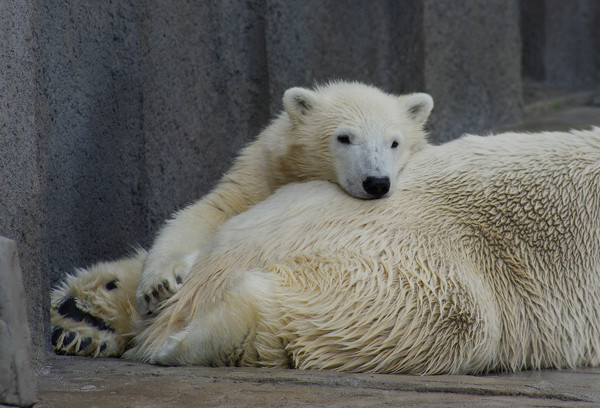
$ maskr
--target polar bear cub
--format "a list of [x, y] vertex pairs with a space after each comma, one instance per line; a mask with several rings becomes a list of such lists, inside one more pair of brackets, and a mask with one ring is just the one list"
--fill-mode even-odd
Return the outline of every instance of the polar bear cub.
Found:
[[333, 82], [313, 89], [291, 88], [283, 96], [283, 110], [252, 144], [243, 149], [231, 169], [207, 196], [178, 213], [166, 223], [149, 253], [140, 250], [135, 256], [78, 270], [51, 293], [52, 346], [58, 353], [106, 357], [121, 355], [145, 317], [155, 312], [161, 303], [179, 290], [189, 270], [206, 252], [208, 245], [221, 224], [269, 197], [278, 187], [297, 181], [324, 180], [341, 186], [348, 195], [363, 199], [389, 197], [396, 188], [398, 174], [405, 166], [409, 157], [427, 145], [426, 134], [423, 127], [433, 107], [432, 97], [422, 93], [399, 96], [388, 94], [374, 87], [355, 82]]
[[209, 243], [220, 225], [270, 196], [278, 188], [291, 182], [322, 180], [337, 184], [352, 196], [364, 199], [375, 199], [388, 196], [395, 190], [397, 177], [411, 155], [427, 144], [423, 127], [433, 107], [433, 100], [429, 95], [421, 93], [399, 96], [388, 94], [374, 87], [354, 82], [333, 82], [313, 89], [291, 88], [283, 96], [283, 111], [250, 145], [243, 149], [230, 170], [207, 196], [176, 214], [164, 227], [157, 237], [146, 258], [136, 294], [136, 300], [140, 314], [144, 316], [154, 313], [162, 302], [178, 291], [192, 266], [201, 260]]

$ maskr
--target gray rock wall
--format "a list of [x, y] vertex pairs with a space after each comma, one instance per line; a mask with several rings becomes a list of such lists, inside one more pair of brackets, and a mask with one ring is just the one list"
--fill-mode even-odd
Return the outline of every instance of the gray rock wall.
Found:
[[145, 2], [142, 10], [140, 74], [144, 96], [142, 107], [145, 149], [148, 225], [153, 233], [168, 214], [206, 193], [228, 169], [237, 151], [266, 125], [270, 115], [264, 39], [264, 5], [259, 2], [190, 2], [174, 6], [171, 1]]
[[72, 264], [85, 264], [126, 252], [127, 244], [146, 243], [146, 192], [149, 187], [146, 178], [145, 137], [143, 132], [142, 89], [140, 74], [139, 26], [140, 12], [133, 1], [96, 2], [68, 1], [34, 2], [37, 14], [35, 26], [39, 45], [35, 51], [39, 67], [37, 78], [39, 95], [35, 101], [35, 116], [38, 126], [39, 166], [43, 171], [43, 208], [46, 215], [40, 225], [49, 263], [45, 269], [52, 285]]
[[[311, 0], [292, 2], [280, 0], [189, 2], [117, 0], [112, 2], [7, 0], [0, 3], [0, 233], [16, 241], [19, 246], [37, 368], [48, 348], [48, 288], [62, 278], [63, 273], [98, 260], [123, 256], [136, 244], [148, 246], [166, 216], [206, 193], [229, 167], [236, 152], [253, 138], [280, 108], [282, 91], [291, 86], [308, 86], [334, 78], [367, 81], [395, 93], [426, 91], [434, 96], [436, 103], [430, 126], [433, 141], [442, 142], [466, 132], [478, 132], [517, 118], [521, 112], [521, 40], [530, 39], [518, 14], [527, 8], [530, 19], [539, 18], [534, 7], [525, 7], [528, 0], [479, 0], [459, 3], [451, 0], [355, 1]], [[598, 6], [591, 0], [578, 0], [553, 23], [581, 41], [578, 47], [563, 46], [578, 55], [598, 48]], [[576, 63], [552, 66], [547, 62], [554, 43], [545, 37], [537, 43], [541, 54], [532, 64], [543, 64], [545, 79], [561, 75], [565, 84], [579, 82], [573, 75]], [[591, 81], [595, 80], [593, 64], [586, 68]], [[546, 14], [551, 0], [544, 0]]]
[[36, 399], [34, 374], [31, 364], [32, 347], [29, 328], [27, 322], [25, 294], [19, 262], [16, 243], [0, 236], [0, 286], [0, 406], [7, 404], [21, 406], [32, 406]]
[[544, 51], [545, 45], [545, 31], [546, 33], [545, 20], [546, 13], [545, 6], [545, 0], [522, 0], [520, 3], [520, 14], [522, 45], [522, 73], [524, 78], [533, 81], [544, 81], [545, 77], [545, 55]]
[[280, 98], [286, 88], [300, 84], [308, 85], [333, 79], [345, 79], [365, 81], [395, 92], [423, 91], [424, 87], [423, 70], [422, 1], [408, 0], [401, 3], [391, 1], [374, 3], [367, 0], [345, 2], [343, 8], [338, 1], [310, 0], [292, 8], [287, 1], [267, 1], [267, 25], [266, 40], [272, 113], [280, 108]]
[[518, 119], [522, 108], [521, 62], [520, 56], [521, 46], [519, 19], [519, 3], [515, 0], [502, 0], [498, 1], [476, 0], [466, 2], [426, 0], [424, 14], [425, 46], [425, 87], [432, 95], [436, 104], [435, 113], [432, 117], [431, 126], [437, 142], [452, 140], [463, 132], [476, 132], [488, 129], [496, 124]]
[[600, 2], [593, 0], [576, 0], [572, 1], [550, 0], [521, 0], [521, 33], [523, 40], [523, 74], [525, 79], [570, 88], [597, 85], [600, 80]]
[[593, 36], [598, 34], [597, 28], [600, 23], [600, 4], [596, 1], [572, 1], [546, 0], [545, 9], [545, 57], [544, 61], [546, 74], [545, 80], [553, 84], [572, 86], [583, 86], [596, 83], [600, 78], [598, 62], [598, 38]]
[[[39, 93], [38, 71], [40, 63], [36, 53], [38, 47], [35, 23], [35, 15], [32, 10], [32, 3], [24, 1], [1, 1], [0, 6], [0, 236], [6, 236], [17, 242], [22, 259], [21, 263], [28, 315], [34, 342], [34, 359], [38, 365], [43, 361], [43, 351], [48, 343], [44, 335], [48, 330], [48, 273], [41, 273], [41, 269], [49, 267], [45, 243], [44, 230], [48, 217], [44, 203], [48, 184], [41, 158], [44, 135], [41, 130], [38, 113]], [[61, 229], [65, 235], [67, 229]]]

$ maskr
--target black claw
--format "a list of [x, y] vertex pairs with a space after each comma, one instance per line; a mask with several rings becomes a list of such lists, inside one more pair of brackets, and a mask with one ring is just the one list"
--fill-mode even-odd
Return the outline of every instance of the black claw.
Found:
[[182, 280], [183, 281], [181, 277], [182, 276], [177, 275], [176, 278], [176, 283], [178, 284], [182, 284]]
[[84, 337], [86, 338], [82, 339], [80, 343], [78, 348], [78, 352], [81, 352], [88, 348], [92, 342], [92, 339], [89, 337]]
[[164, 292], [164, 288], [162, 284], [159, 284], [157, 288], [159, 292], [162, 292], [160, 293]]
[[159, 295], [157, 290], [153, 290], [152, 292], [152, 296], [157, 300], [159, 299]]
[[107, 343], [102, 343], [102, 345], [100, 347], [99, 353], [101, 353], [105, 351], [107, 347]]
[[58, 340], [63, 332], [63, 329], [59, 327], [55, 328], [54, 328], [51, 335], [51, 342], [53, 346], [56, 346], [58, 344]]
[[145, 296], [144, 294], [144, 298], [145, 302], [149, 304], [150, 302], [150, 297], [147, 293]]
[[170, 287], [168, 281], [166, 280], [165, 279], [162, 283], [162, 284], [165, 289], [165, 290], [170, 291]]
[[70, 346], [73, 341], [74, 341], [76, 336], [74, 332], [67, 332], [63, 339], [63, 346], [66, 346], [64, 347]]

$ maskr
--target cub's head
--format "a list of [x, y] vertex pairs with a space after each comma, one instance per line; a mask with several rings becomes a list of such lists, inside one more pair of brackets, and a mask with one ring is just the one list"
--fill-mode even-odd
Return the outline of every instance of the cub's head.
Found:
[[385, 197], [394, 191], [397, 175], [402, 170], [411, 154], [426, 145], [426, 134], [423, 127], [433, 107], [433, 101], [430, 95], [419, 93], [399, 96], [387, 94], [376, 88], [359, 83], [335, 82], [315, 89], [293, 88], [286, 91], [283, 98], [284, 109], [289, 119], [291, 131], [287, 159], [303, 179], [324, 179], [338, 184], [351, 196], [368, 199]]

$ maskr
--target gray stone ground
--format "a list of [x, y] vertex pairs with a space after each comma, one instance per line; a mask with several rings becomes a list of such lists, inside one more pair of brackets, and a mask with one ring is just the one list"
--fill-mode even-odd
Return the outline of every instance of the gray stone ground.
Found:
[[57, 357], [51, 359], [39, 382], [39, 402], [35, 408], [58, 408], [101, 407], [105, 408], [144, 407], [286, 407], [305, 406], [328, 407], [400, 406], [495, 407], [522, 406], [541, 407], [590, 407], [600, 405], [600, 369], [554, 370], [483, 376], [448, 375], [444, 376], [424, 376], [369, 374], [344, 374], [329, 372], [274, 369], [185, 367], [161, 367], [116, 360], [97, 360], [73, 357]]
[[[106, 408], [149, 407], [291, 407], [300, 406], [333, 407], [387, 406], [502, 407], [512, 406], [539, 407], [600, 407], [600, 368], [581, 368], [569, 370], [549, 370], [479, 376], [427, 376], [348, 374], [328, 372], [242, 368], [160, 367], [113, 359], [97, 360], [73, 357], [54, 356], [48, 358], [45, 366], [38, 374], [38, 402], [36, 408], [102, 407]], [[570, 105], [593, 101], [593, 92], [565, 95], [558, 90], [550, 95], [530, 95], [530, 106], [538, 99], [537, 105], [521, 123], [497, 129], [530, 131], [584, 129], [594, 125], [600, 126], [600, 104]]]

